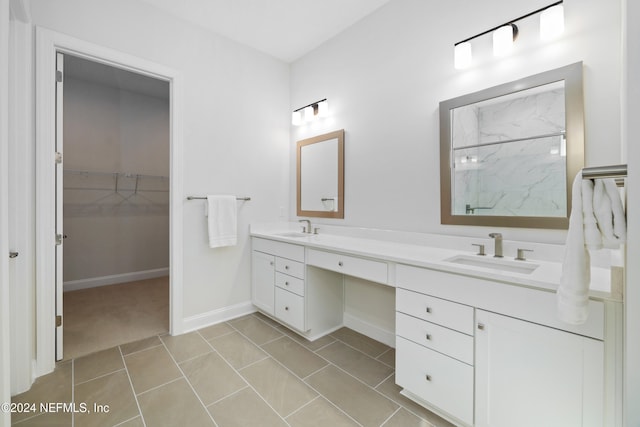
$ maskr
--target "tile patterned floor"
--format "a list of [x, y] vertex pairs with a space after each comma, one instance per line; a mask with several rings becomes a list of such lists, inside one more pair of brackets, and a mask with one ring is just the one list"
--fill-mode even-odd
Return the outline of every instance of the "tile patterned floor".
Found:
[[54, 372], [37, 380], [31, 390], [13, 398], [15, 404], [73, 402], [76, 412], [16, 413], [11, 420], [15, 426], [127, 426], [216, 426], [220, 427], [277, 426], [304, 427], [318, 426], [451, 427], [449, 423], [401, 396], [394, 382], [394, 349], [346, 328], [310, 343], [261, 314], [256, 313], [180, 336], [161, 335], [118, 346], [58, 364]]

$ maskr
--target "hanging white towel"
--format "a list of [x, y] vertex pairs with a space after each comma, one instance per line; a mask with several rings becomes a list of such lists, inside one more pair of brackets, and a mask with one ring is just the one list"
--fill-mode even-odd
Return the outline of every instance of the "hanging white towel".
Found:
[[598, 221], [598, 225], [602, 235], [603, 245], [605, 248], [616, 249], [622, 244], [626, 243], [626, 220], [621, 198], [616, 184], [613, 179], [599, 180], [603, 188], [604, 198], [603, 206], [607, 207], [604, 209], [596, 209], [595, 213]]
[[232, 246], [237, 244], [237, 209], [235, 196], [219, 195], [208, 195], [205, 207], [205, 214], [208, 218], [207, 222], [208, 224], [209, 247], [212, 248], [227, 246]]
[[615, 182], [610, 179], [592, 181], [583, 179], [580, 171], [575, 178], [572, 188], [572, 212], [571, 212], [561, 279], [557, 294], [558, 315], [561, 320], [570, 324], [581, 324], [586, 321], [588, 314], [588, 295], [590, 284], [590, 259], [589, 250], [596, 250], [605, 247], [614, 249], [626, 242], [626, 221], [621, 199]]
[[586, 321], [588, 313], [588, 292], [590, 281], [590, 261], [585, 239], [586, 235], [594, 236], [592, 227], [596, 226], [592, 208], [592, 186], [591, 181], [583, 181], [581, 171], [575, 177], [572, 188], [572, 211], [571, 211], [561, 278], [557, 293], [557, 305], [559, 318], [563, 321], [570, 324], [580, 324]]

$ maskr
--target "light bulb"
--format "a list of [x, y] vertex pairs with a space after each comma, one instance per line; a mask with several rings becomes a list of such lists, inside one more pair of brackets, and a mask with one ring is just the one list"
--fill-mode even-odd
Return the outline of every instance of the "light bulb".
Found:
[[564, 32], [564, 9], [562, 4], [558, 4], [543, 11], [540, 16], [540, 40], [550, 40], [556, 38]]
[[517, 27], [513, 24], [509, 24], [496, 29], [493, 33], [493, 50], [494, 56], [503, 56], [511, 52], [513, 48], [514, 35], [514, 31]]
[[472, 53], [471, 46], [470, 42], [464, 42], [458, 44], [454, 46], [454, 65], [456, 69], [462, 69], [467, 68], [471, 64], [472, 60]]
[[308, 106], [304, 108], [304, 121], [306, 122], [310, 122], [314, 120], [314, 111], [313, 106]]
[[325, 100], [319, 103], [318, 104], [318, 116], [321, 117], [326, 117], [329, 115], [329, 111], [328, 102], [329, 101]]
[[301, 111], [294, 111], [292, 114], [292, 125], [297, 126], [301, 125], [302, 123], [302, 116]]

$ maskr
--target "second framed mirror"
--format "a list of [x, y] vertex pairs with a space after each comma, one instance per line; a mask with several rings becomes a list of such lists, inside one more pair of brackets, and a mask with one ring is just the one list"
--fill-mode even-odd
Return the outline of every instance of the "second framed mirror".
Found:
[[298, 141], [297, 146], [297, 216], [332, 218], [344, 218], [344, 129]]

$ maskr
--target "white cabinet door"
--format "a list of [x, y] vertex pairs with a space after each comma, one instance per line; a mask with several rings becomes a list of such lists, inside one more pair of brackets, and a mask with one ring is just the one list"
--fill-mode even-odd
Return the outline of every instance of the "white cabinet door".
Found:
[[252, 303], [267, 314], [274, 315], [275, 291], [275, 256], [256, 251], [252, 251]]
[[603, 342], [493, 313], [476, 310], [476, 426], [507, 427], [538, 427], [542, 426], [572, 427], [603, 426], [604, 349]]

